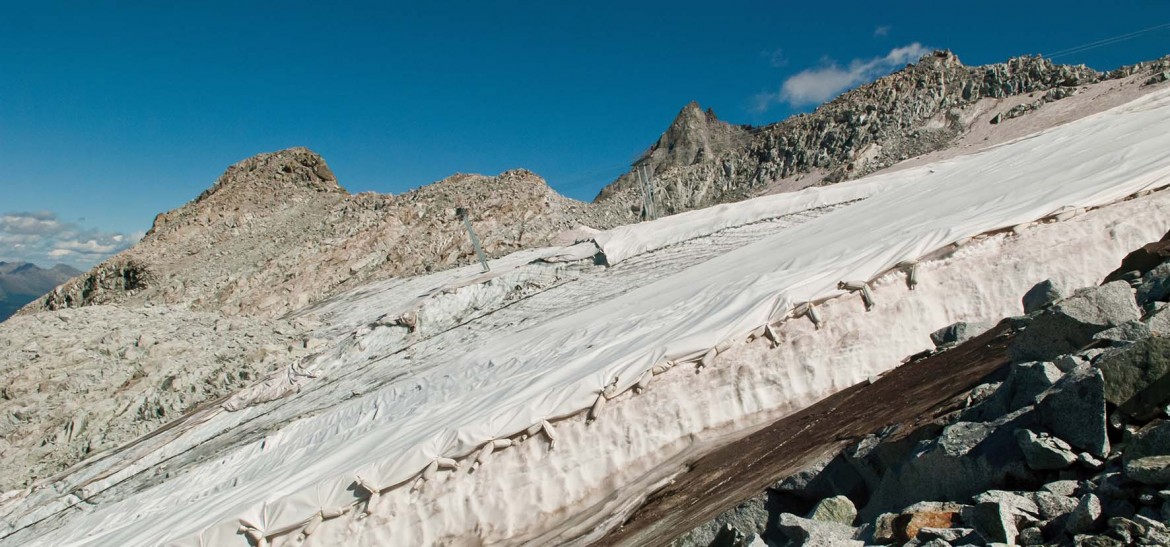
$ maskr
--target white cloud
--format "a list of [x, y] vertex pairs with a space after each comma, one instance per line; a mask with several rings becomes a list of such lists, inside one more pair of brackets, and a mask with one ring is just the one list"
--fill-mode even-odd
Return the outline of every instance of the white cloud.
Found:
[[53, 213], [46, 211], [38, 212], [21, 212], [5, 213], [0, 216], [0, 227], [4, 232], [16, 234], [42, 234], [55, 232], [61, 229], [61, 225]]
[[765, 111], [774, 104], [783, 103], [796, 107], [822, 103], [855, 86], [866, 83], [885, 75], [908, 63], [913, 63], [932, 50], [916, 42], [906, 46], [895, 48], [885, 55], [869, 59], [854, 59], [845, 67], [829, 59], [824, 60], [820, 67], [803, 70], [785, 80], [777, 93], [760, 93], [753, 98], [753, 110], [759, 113]]
[[889, 25], [882, 25], [876, 27], [873, 32], [873, 36], [876, 38], [889, 36], [888, 35], [891, 28]]
[[47, 266], [60, 261], [79, 268], [87, 268], [108, 257], [130, 247], [142, 237], [144, 233], [127, 234], [101, 231], [93, 228], [86, 228], [74, 223], [61, 221], [54, 212], [46, 211], [33, 212], [14, 212], [0, 213], [0, 261], [25, 261]]
[[108, 244], [99, 243], [96, 239], [78, 240], [74, 239], [58, 241], [54, 243], [54, 249], [63, 250], [67, 250], [72, 252], [96, 254], [106, 254], [115, 252], [118, 247], [114, 237], [102, 238], [112, 241]]

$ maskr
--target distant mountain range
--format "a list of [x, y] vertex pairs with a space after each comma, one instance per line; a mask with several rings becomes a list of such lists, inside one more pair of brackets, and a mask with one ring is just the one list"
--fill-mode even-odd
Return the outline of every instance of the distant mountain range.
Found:
[[0, 262], [0, 321], [4, 321], [24, 305], [49, 292], [69, 279], [82, 273], [74, 268], [60, 264], [47, 269], [25, 262]]

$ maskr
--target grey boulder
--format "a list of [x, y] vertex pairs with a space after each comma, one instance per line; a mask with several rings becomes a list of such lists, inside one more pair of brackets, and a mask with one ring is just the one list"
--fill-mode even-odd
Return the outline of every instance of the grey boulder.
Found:
[[980, 335], [986, 332], [995, 326], [995, 323], [985, 322], [968, 322], [960, 321], [942, 328], [930, 334], [930, 337], [935, 346], [940, 348], [953, 346]]
[[1055, 384], [1062, 376], [1061, 370], [1052, 363], [1044, 362], [1026, 362], [1012, 365], [1009, 375], [1000, 391], [1004, 393], [1006, 404], [1005, 412], [1011, 412], [1035, 403], [1038, 397]]
[[1108, 402], [1117, 406], [1119, 412], [1132, 419], [1143, 421], [1159, 415], [1170, 399], [1170, 338], [1152, 337], [1103, 357], [1099, 365], [1104, 378], [1105, 397]]
[[812, 510], [808, 517], [811, 520], [823, 522], [833, 522], [843, 524], [851, 527], [857, 516], [857, 509], [849, 498], [845, 496], [839, 495], [833, 497], [827, 498], [818, 503]]
[[1077, 461], [1078, 457], [1069, 444], [1058, 438], [1042, 433], [1038, 434], [1028, 429], [1018, 429], [1016, 433], [1016, 438], [1023, 453], [1026, 462], [1031, 469], [1039, 471], [1065, 469]]
[[1031, 497], [1038, 509], [1040, 517], [1045, 520], [1049, 520], [1061, 517], [1070, 513], [1075, 510], [1078, 504], [1078, 499], [1070, 496], [1056, 494], [1048, 491], [1040, 491], [1032, 493]]
[[778, 527], [781, 532], [794, 545], [806, 547], [831, 547], [835, 546], [850, 547], [854, 546], [861, 547], [864, 543], [853, 538], [857, 531], [849, 526], [833, 522], [822, 522], [803, 518], [787, 513], [782, 513], [779, 518]]
[[1022, 299], [1023, 308], [1026, 315], [1042, 309], [1050, 305], [1063, 298], [1063, 294], [1055, 286], [1051, 280], [1044, 280], [1034, 286], [1026, 292]]
[[1147, 484], [1157, 485], [1170, 484], [1170, 421], [1158, 420], [1148, 424], [1136, 432], [1124, 450], [1123, 459], [1125, 475], [1132, 480]]
[[1014, 361], [1049, 361], [1058, 356], [1075, 352], [1093, 341], [1093, 336], [1102, 331], [1140, 318], [1141, 314], [1135, 302], [1132, 290], [1127, 282], [1118, 280], [1095, 288], [1083, 289], [1036, 315], [1019, 335], [1009, 350]]
[[1146, 324], [1152, 335], [1159, 336], [1170, 336], [1170, 310], [1169, 312], [1164, 304], [1162, 307], [1150, 313], [1143, 321]]
[[1152, 333], [1150, 328], [1147, 324], [1140, 321], [1130, 321], [1118, 326], [1110, 328], [1093, 335], [1093, 340], [1101, 340], [1109, 342], [1114, 346], [1130, 344], [1150, 337]]
[[1081, 365], [1063, 376], [1043, 397], [1035, 407], [1041, 425], [1053, 434], [1074, 447], [1101, 459], [1109, 453], [1110, 444], [1107, 435], [1107, 425], [1103, 376], [1101, 371], [1089, 365]]
[[1082, 497], [1075, 509], [1069, 514], [1065, 529], [1068, 534], [1073, 536], [1092, 531], [1101, 524], [1103, 512], [1100, 500], [1096, 495], [1089, 493]]
[[1143, 306], [1156, 301], [1166, 301], [1170, 296], [1170, 263], [1163, 263], [1143, 275], [1140, 283], [1136, 288], [1135, 298], [1138, 305]]

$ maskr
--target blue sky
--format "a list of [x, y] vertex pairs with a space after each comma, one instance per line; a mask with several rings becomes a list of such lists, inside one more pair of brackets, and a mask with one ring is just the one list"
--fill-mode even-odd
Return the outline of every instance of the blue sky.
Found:
[[[461, 171], [493, 174], [519, 166], [534, 170], [567, 196], [589, 200], [653, 142], [687, 101], [696, 100], [730, 122], [760, 124], [777, 121], [898, 66], [926, 48], [950, 48], [967, 64], [987, 64], [1022, 54], [1049, 54], [1170, 22], [1170, 2], [1153, 0], [1102, 2], [1070, 0], [1054, 4], [916, 2], [607, 2], [490, 1], [405, 3], [356, 1], [337, 8], [317, 2], [77, 2], [3, 2], [0, 27], [0, 260], [62, 261], [84, 267], [132, 242], [160, 212], [178, 207], [212, 184], [227, 165], [254, 154], [303, 144], [323, 155], [347, 190], [399, 193]], [[1105, 69], [1170, 54], [1169, 25], [1127, 39], [1055, 58]]]

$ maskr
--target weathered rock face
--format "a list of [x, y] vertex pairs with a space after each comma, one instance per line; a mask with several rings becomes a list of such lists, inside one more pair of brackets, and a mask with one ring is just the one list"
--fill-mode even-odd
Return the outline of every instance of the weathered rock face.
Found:
[[1077, 461], [1077, 456], [1066, 442], [1056, 437], [1052, 437], [1045, 434], [1038, 434], [1026, 429], [1018, 429], [1015, 434], [1029, 468], [1040, 471], [1047, 470], [1065, 469]]
[[[720, 121], [694, 103], [685, 106], [671, 126], [634, 167], [648, 165], [654, 176], [657, 207], [668, 214], [746, 198], [778, 190], [787, 190], [857, 178], [915, 156], [946, 147], [973, 124], [968, 107], [985, 98], [997, 98], [1043, 92], [1022, 115], [1043, 105], [1075, 94], [1079, 87], [1108, 78], [1119, 78], [1138, 73], [1158, 73], [1170, 67], [1170, 58], [1102, 74], [1086, 67], [1057, 65], [1042, 57], [1018, 57], [1005, 63], [969, 68], [949, 51], [939, 51], [900, 71], [848, 92], [810, 113], [762, 127], [735, 126]], [[642, 199], [634, 169], [601, 191], [594, 203], [617, 201], [635, 209]]]
[[411, 275], [471, 262], [475, 258], [462, 224], [454, 215], [455, 207], [468, 207], [486, 253], [496, 257], [521, 248], [550, 244], [557, 234], [583, 223], [602, 228], [619, 223], [617, 216], [558, 195], [533, 173], [520, 169], [493, 177], [461, 174], [398, 196], [371, 194], [349, 195], [337, 182], [321, 157], [302, 147], [250, 158], [228, 168], [215, 185], [189, 204], [159, 216], [144, 240], [27, 307], [26, 311], [48, 310], [106, 303], [176, 305], [195, 309], [275, 317], [368, 279]]
[[1036, 406], [1041, 425], [1079, 450], [1086, 451], [1096, 457], [1104, 457], [1109, 453], [1110, 445], [1107, 432], [1104, 381], [1101, 371], [1086, 364], [1070, 371], [1052, 387]]
[[808, 516], [810, 520], [825, 522], [832, 522], [852, 526], [857, 516], [857, 511], [851, 500], [847, 496], [839, 495], [824, 499], [815, 506]]

